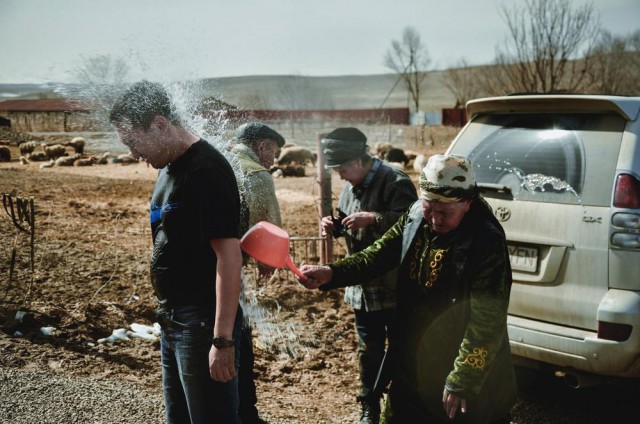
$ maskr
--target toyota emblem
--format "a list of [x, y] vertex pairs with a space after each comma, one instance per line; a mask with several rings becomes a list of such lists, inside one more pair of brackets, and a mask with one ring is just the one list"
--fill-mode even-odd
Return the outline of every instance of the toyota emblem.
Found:
[[511, 212], [509, 208], [502, 206], [497, 208], [494, 215], [495, 215], [498, 220], [503, 222], [508, 220], [511, 216]]

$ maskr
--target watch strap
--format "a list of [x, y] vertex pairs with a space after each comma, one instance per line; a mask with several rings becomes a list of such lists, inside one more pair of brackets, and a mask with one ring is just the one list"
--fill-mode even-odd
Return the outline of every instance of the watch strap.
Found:
[[217, 336], [213, 338], [213, 342], [212, 344], [217, 348], [223, 348], [234, 347], [234, 339], [229, 340], [224, 338], [224, 337]]

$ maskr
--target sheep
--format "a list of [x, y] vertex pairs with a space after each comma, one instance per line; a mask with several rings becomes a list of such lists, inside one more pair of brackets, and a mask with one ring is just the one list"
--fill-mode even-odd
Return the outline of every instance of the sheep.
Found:
[[97, 164], [103, 165], [108, 163], [109, 158], [112, 156], [110, 152], [103, 152], [97, 159]]
[[20, 159], [21, 164], [26, 165], [30, 164], [29, 163], [29, 160], [24, 156], [20, 156], [19, 161]]
[[30, 141], [26, 142], [23, 142], [19, 144], [19, 150], [21, 155], [26, 157], [28, 155], [34, 151], [37, 145], [35, 141]]
[[54, 162], [56, 166], [73, 166], [75, 161], [81, 158], [81, 154], [75, 154], [72, 156], [64, 156], [57, 158]]
[[50, 146], [45, 143], [42, 143], [41, 146], [48, 159], [55, 159], [61, 156], [67, 156], [66, 149], [63, 145], [58, 144], [50, 145]]
[[276, 159], [281, 155], [282, 151], [282, 150], [287, 149], [293, 147], [299, 147], [299, 146], [293, 143], [286, 143], [282, 146], [277, 148], [275, 154], [275, 159]]
[[90, 156], [86, 158], [80, 158], [73, 162], [73, 166], [91, 166], [97, 162], [99, 160], [94, 156]]
[[405, 167], [403, 163], [399, 162], [387, 162], [387, 166], [388, 165], [399, 170], [404, 171]]
[[122, 155], [118, 155], [115, 159], [114, 157], [111, 162], [114, 163], [128, 164], [133, 163], [137, 163], [138, 161], [139, 160], [130, 155], [132, 154], [120, 154]]
[[423, 169], [426, 165], [428, 161], [428, 157], [426, 155], [422, 154], [418, 154], [413, 163], [413, 168], [416, 173], [421, 173]]
[[30, 161], [45, 161], [48, 159], [46, 154], [43, 152], [32, 152], [34, 153], [30, 153], [27, 157]]
[[408, 160], [408, 162], [410, 162], [415, 159], [418, 155], [418, 153], [414, 151], [410, 150], [404, 150], [404, 152]]
[[0, 146], [0, 162], [11, 162], [11, 153], [8, 146]]
[[85, 139], [82, 137], [74, 137], [72, 140], [64, 143], [65, 146], [70, 146], [74, 148], [75, 153], [82, 154], [84, 151], [85, 143]]
[[50, 168], [54, 166], [55, 162], [53, 159], [48, 160], [50, 161], [40, 164], [39, 167], [41, 169], [46, 168]]
[[409, 161], [403, 150], [396, 148], [392, 148], [387, 152], [385, 156], [385, 160], [389, 163], [396, 163], [401, 165], [400, 169], [404, 169]]
[[380, 159], [385, 159], [386, 154], [389, 150], [393, 149], [393, 145], [391, 143], [385, 142], [377, 142], [374, 144], [374, 148], [372, 152], [373, 155], [377, 155]]
[[275, 166], [271, 167], [270, 172], [274, 178], [293, 176], [294, 177], [301, 177], [305, 176], [305, 169], [304, 165], [292, 164], [291, 165], [279, 166]]
[[292, 146], [282, 150], [279, 156], [275, 161], [275, 164], [279, 166], [289, 165], [295, 163], [305, 166], [309, 162], [314, 166], [315, 166], [317, 155], [309, 150], [303, 147], [299, 146]]

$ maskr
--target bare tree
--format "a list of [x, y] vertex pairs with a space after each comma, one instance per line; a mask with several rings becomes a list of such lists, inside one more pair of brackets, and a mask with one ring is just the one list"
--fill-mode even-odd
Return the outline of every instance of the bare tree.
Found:
[[587, 72], [586, 77], [589, 83], [588, 90], [593, 93], [621, 95], [635, 95], [640, 93], [640, 82], [637, 77], [640, 72], [640, 30], [626, 37], [613, 35], [606, 31], [601, 34], [600, 41], [594, 49], [591, 56], [591, 65]]
[[595, 43], [599, 32], [599, 21], [591, 3], [574, 8], [569, 0], [526, 0], [524, 8], [501, 6], [500, 10], [508, 26], [510, 38], [503, 49], [497, 48], [496, 66], [501, 69], [497, 72], [498, 78], [504, 78], [502, 84], [506, 92], [540, 92], [545, 93], [567, 91], [575, 91], [581, 88], [586, 72], [590, 65], [589, 54]]
[[81, 65], [73, 70], [72, 73], [77, 84], [66, 93], [77, 99], [89, 102], [92, 106], [92, 119], [97, 127], [108, 128], [108, 114], [114, 102], [126, 87], [126, 80], [129, 74], [130, 67], [124, 59], [105, 55], [81, 56]]
[[455, 66], [446, 70], [445, 75], [444, 83], [446, 87], [454, 96], [456, 100], [456, 104], [455, 107], [464, 107], [467, 101], [480, 96], [482, 90], [477, 75], [478, 74], [471, 69], [465, 59], [461, 59]]
[[636, 30], [629, 38], [628, 45], [632, 53], [630, 56], [631, 67], [634, 78], [633, 77], [633, 82], [630, 88], [629, 94], [640, 95], [640, 81], [637, 76], [640, 74], [640, 30]]
[[125, 61], [121, 58], [117, 58], [107, 55], [90, 56], [82, 56], [82, 64], [84, 65], [77, 69], [76, 73], [77, 77], [77, 82], [81, 84], [95, 84], [111, 86], [116, 85], [122, 85], [129, 72], [129, 67]]
[[402, 80], [412, 99], [415, 110], [420, 110], [420, 97], [421, 87], [427, 74], [426, 71], [431, 61], [426, 46], [422, 43], [420, 35], [414, 27], [407, 27], [404, 29], [402, 41], [393, 40], [392, 45], [385, 55], [384, 61], [384, 65], [388, 68], [397, 73]]

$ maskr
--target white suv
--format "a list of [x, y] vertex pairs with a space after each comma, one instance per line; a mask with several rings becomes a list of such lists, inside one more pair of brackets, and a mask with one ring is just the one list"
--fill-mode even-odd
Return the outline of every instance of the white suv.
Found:
[[640, 377], [640, 97], [569, 95], [518, 95], [474, 100], [467, 104], [468, 122], [449, 147], [448, 153], [463, 154], [473, 160], [480, 190], [506, 231], [514, 279], [509, 309], [508, 330], [514, 359], [527, 362], [531, 365], [549, 365], [575, 387], [585, 386], [587, 381], [607, 377]]

